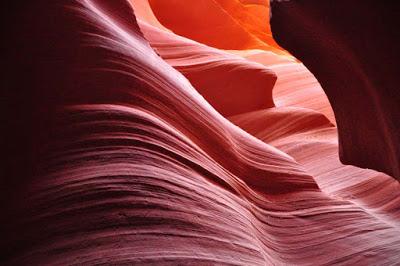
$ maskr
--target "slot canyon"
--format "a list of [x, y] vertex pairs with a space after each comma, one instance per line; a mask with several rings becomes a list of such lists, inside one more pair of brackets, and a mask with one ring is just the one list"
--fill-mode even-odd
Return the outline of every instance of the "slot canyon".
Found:
[[1, 265], [400, 265], [400, 76], [398, 64], [400, 60], [400, 2], [394, 1], [357, 0], [37, 0], [5, 4], [3, 11], [4, 41], [3, 83], [4, 135], [1, 187]]

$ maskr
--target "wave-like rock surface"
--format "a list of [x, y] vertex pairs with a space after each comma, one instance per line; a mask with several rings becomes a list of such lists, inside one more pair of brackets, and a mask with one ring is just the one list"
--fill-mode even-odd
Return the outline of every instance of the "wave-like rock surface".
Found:
[[[201, 38], [190, 40], [174, 34], [161, 25], [152, 10], [150, 3], [154, 4], [158, 0], [146, 1], [130, 1], [137, 12], [141, 30], [151, 45], [169, 64], [173, 66], [186, 76], [195, 87], [216, 109], [224, 114], [234, 114], [230, 112], [224, 112], [221, 103], [226, 108], [233, 104], [236, 113], [245, 112], [243, 108], [247, 105], [247, 109], [259, 108], [262, 103], [266, 106], [275, 104], [279, 106], [295, 106], [309, 108], [324, 114], [335, 124], [335, 119], [327, 98], [314, 76], [305, 68], [303, 64], [295, 61], [293, 57], [289, 56], [281, 49], [278, 53], [269, 47], [250, 49], [242, 43], [246, 50], [217, 50], [205, 45], [209, 43]], [[185, 9], [180, 9], [185, 1], [177, 0], [169, 3], [170, 9], [161, 9], [164, 19], [176, 21], [177, 25], [184, 24], [190, 24], [192, 32], [201, 32], [204, 25], [199, 23], [191, 24], [186, 20]], [[226, 6], [236, 6], [235, 11], [239, 11], [239, 14], [223, 12], [236, 17], [241, 17], [243, 12], [249, 17], [255, 16], [250, 10], [260, 10], [255, 14], [259, 14], [261, 10], [268, 9], [268, 2], [259, 1], [245, 7], [239, 1], [219, 1]], [[264, 30], [269, 33], [267, 12], [261, 17], [266, 20], [258, 28], [258, 32]], [[275, 83], [267, 82], [266, 72], [273, 71], [278, 77]], [[223, 30], [219, 35], [224, 40], [232, 38], [232, 33]], [[220, 85], [228, 85], [230, 97], [222, 97], [227, 89]], [[255, 66], [249, 62], [257, 62], [265, 67]], [[237, 55], [247, 60], [238, 61]], [[235, 100], [234, 95], [240, 100], [240, 105]], [[243, 30], [247, 30], [245, 26], [238, 24]], [[242, 72], [246, 71], [246, 75], [238, 74], [238, 71]], [[176, 31], [176, 25], [172, 24], [172, 29]], [[219, 71], [222, 67], [230, 72], [224, 71]], [[269, 97], [271, 89], [273, 94], [273, 98]], [[167, 10], [178, 10], [181, 12], [172, 12]], [[206, 71], [207, 75], [199, 74]], [[205, 38], [209, 38], [206, 31]], [[215, 72], [219, 77], [215, 78]], [[250, 75], [252, 81], [248, 81]], [[160, 1], [164, 5], [168, 4]], [[271, 45], [276, 45], [274, 41]]]
[[338, 124], [341, 160], [346, 163], [374, 169], [385, 172], [399, 179], [400, 175], [400, 102], [398, 63], [400, 56], [400, 37], [398, 27], [399, 22], [400, 4], [396, 1], [357, 1], [273, 1], [271, 5], [272, 11], [272, 28], [274, 32], [274, 36], [282, 46], [289, 50], [304, 63], [315, 75], [322, 85], [332, 104]]
[[[17, 134], [8, 136], [10, 155], [6, 170], [9, 177], [2, 204], [6, 205], [1, 220], [3, 236], [0, 241], [3, 265], [95, 265], [99, 264], [220, 265], [291, 265], [368, 264], [395, 265], [400, 259], [400, 185], [392, 177], [373, 171], [342, 165], [338, 160], [336, 126], [319, 109], [330, 109], [320, 90], [319, 107], [307, 108], [316, 99], [303, 100], [303, 108], [283, 102], [275, 108], [271, 95], [275, 80], [283, 74], [273, 68], [280, 64], [302, 66], [282, 52], [276, 53], [271, 50], [222, 51], [174, 34], [159, 22], [147, 1], [103, 0], [59, 1], [36, 1], [15, 13], [17, 20], [8, 56], [15, 63], [10, 66], [10, 90], [7, 95], [15, 104], [11, 109], [17, 119], [9, 121], [11, 131]], [[229, 98], [228, 89], [243, 100]], [[24, 89], [29, 93], [18, 102]], [[23, 78], [15, 78], [25, 70]]]
[[242, 57], [210, 47], [201, 44], [184, 38], [150, 25], [143, 20], [139, 24], [144, 35], [154, 49], [165, 61], [183, 74], [204, 98], [218, 111], [223, 115], [227, 116], [273, 107], [274, 105], [272, 91], [277, 78], [274, 72], [262, 65], [248, 60]]

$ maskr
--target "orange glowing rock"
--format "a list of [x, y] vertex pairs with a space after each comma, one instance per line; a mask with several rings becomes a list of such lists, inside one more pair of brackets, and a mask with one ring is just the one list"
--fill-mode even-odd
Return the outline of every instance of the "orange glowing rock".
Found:
[[162, 24], [177, 34], [191, 39], [217, 48], [238, 50], [243, 49], [262, 49], [271, 50], [281, 54], [288, 54], [272, 40], [268, 24], [268, 7], [265, 1], [247, 1], [250, 3], [245, 3], [233, 0], [216, 1], [212, 0], [192, 1], [189, 6], [186, 0], [173, 0], [169, 1], [157, 0], [150, 0], [149, 2], [155, 15]]

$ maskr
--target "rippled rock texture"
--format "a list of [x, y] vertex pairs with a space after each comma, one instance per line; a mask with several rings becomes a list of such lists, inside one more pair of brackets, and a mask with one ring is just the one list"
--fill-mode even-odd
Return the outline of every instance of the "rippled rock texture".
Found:
[[[329, 264], [394, 265], [400, 261], [400, 185], [393, 177], [376, 171], [342, 164], [339, 160], [336, 122], [330, 105], [320, 85], [308, 69], [274, 41], [268, 25], [269, 3], [263, 0], [216, 0], [212, 1], [164, 0], [99, 0], [49, 1], [39, 0], [9, 10], [15, 24], [7, 30], [6, 69], [7, 128], [4, 148], [6, 176], [2, 178], [1, 265], [325, 265]], [[389, 155], [378, 149], [383, 158]]]

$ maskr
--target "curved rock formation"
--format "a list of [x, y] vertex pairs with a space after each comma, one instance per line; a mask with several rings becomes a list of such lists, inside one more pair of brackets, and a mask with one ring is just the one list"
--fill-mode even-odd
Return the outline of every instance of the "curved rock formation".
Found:
[[[272, 91], [276, 81], [276, 77], [275, 73], [265, 66], [245, 59], [239, 56], [210, 47], [201, 44], [178, 36], [157, 27], [153, 27], [144, 21], [140, 21], [139, 25], [144, 35], [154, 49], [168, 63], [183, 74], [206, 100], [218, 111], [224, 116], [228, 116], [257, 110], [274, 106]], [[224, 96], [229, 94], [229, 98]]]
[[[151, 9], [150, 4], [147, 0], [140, 1], [130, 1], [137, 12], [141, 29], [145, 36], [152, 46], [164, 59], [186, 76], [201, 94], [220, 112], [227, 115], [254, 110], [254, 108], [260, 108], [261, 104], [272, 107], [274, 102], [277, 106], [295, 106], [308, 108], [324, 113], [334, 124], [335, 120], [333, 113], [326, 96], [314, 76], [305, 68], [303, 64], [295, 61], [291, 56], [281, 55], [282, 51], [278, 52], [267, 47], [266, 50], [217, 50], [194, 41], [175, 35], [161, 26]], [[228, 79], [229, 94], [232, 95], [235, 90], [240, 101], [230, 101], [231, 109], [236, 109], [234, 113], [223, 110], [220, 102], [224, 97], [223, 88], [217, 84]], [[180, 5], [184, 3], [179, 0], [168, 4], [170, 8], [162, 11], [165, 17], [188, 23], [184, 14], [182, 19], [176, 12], [168, 13], [168, 10], [179, 10]], [[251, 10], [268, 8], [267, 2], [261, 1], [249, 6]], [[268, 75], [271, 70], [279, 76], [275, 84], [266, 80]], [[237, 71], [251, 73], [254, 87], [247, 82], [248, 78], [238, 75]], [[220, 73], [218, 77], [219, 82], [216, 82], [215, 75], [198, 75], [203, 71]], [[201, 32], [203, 24], [191, 24], [192, 31]], [[234, 6], [244, 6], [237, 1], [226, 1], [225, 6], [229, 3]], [[224, 32], [220, 34], [224, 39], [232, 39], [228, 32]], [[218, 69], [222, 66], [230, 71], [229, 73], [224, 72], [225, 78]], [[248, 13], [247, 17], [255, 16], [245, 9], [235, 17], [239, 17], [242, 12]], [[264, 65], [264, 67], [256, 66], [249, 62], [254, 62]], [[237, 55], [248, 59], [238, 61]], [[258, 28], [259, 32], [264, 29], [260, 24]], [[268, 11], [262, 17], [267, 20]], [[273, 84], [273, 100], [270, 95]], [[248, 111], [243, 109], [246, 102]], [[235, 8], [234, 11], [241, 11], [241, 8]], [[251, 97], [247, 101], [242, 97]], [[204, 38], [209, 38], [205, 32]], [[226, 102], [222, 105], [229, 107]], [[158, 1], [149, 1], [153, 4]]]
[[[16, 20], [7, 55], [10, 60], [7, 97], [13, 114], [10, 118], [9, 154], [6, 183], [1, 221], [2, 237], [0, 241], [2, 265], [211, 265], [259, 265], [396, 264], [400, 258], [400, 184], [389, 176], [373, 171], [342, 165], [338, 160], [336, 126], [319, 109], [330, 109], [320, 90], [307, 99], [304, 92], [320, 89], [316, 84], [300, 86], [303, 109], [296, 100], [282, 102], [274, 108], [271, 92], [276, 77], [284, 76], [286, 92], [275, 98], [290, 97], [290, 70], [305, 68], [284, 54], [266, 50], [222, 51], [176, 35], [159, 23], [146, 1], [107, 0], [43, 1], [30, 2], [14, 13]], [[233, 105], [229, 94], [220, 93], [232, 78], [235, 82], [230, 89], [235, 91]], [[263, 83], [261, 88], [250, 82], [242, 82], [247, 78]], [[254, 94], [246, 95], [247, 85]], [[283, 66], [285, 71], [271, 71]], [[259, 96], [261, 104], [253, 103]], [[313, 104], [318, 94], [317, 105]]]
[[399, 22], [400, 4], [396, 1], [387, 2], [370, 0], [366, 1], [358, 0], [354, 1], [271, 1], [272, 17], [271, 22], [274, 35], [278, 43], [290, 51], [298, 58], [311, 70], [322, 85], [332, 105], [338, 125], [339, 135], [340, 158], [342, 162], [385, 172], [399, 179], [400, 175], [400, 93], [398, 87], [400, 83], [398, 69], [400, 39], [398, 27]]

